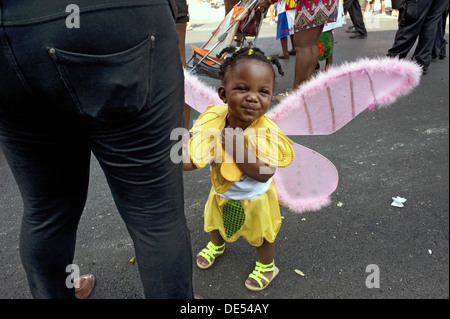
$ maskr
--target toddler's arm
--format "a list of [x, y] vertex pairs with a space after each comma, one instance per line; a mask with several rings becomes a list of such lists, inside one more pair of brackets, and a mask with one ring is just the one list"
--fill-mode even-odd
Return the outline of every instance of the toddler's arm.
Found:
[[235, 130], [231, 129], [224, 129], [222, 133], [222, 142], [225, 147], [225, 151], [229, 151], [232, 147], [226, 147], [226, 145], [233, 145], [232, 150], [233, 154], [229, 154], [233, 156], [234, 161], [242, 172], [247, 176], [255, 180], [263, 183], [268, 181], [275, 173], [276, 168], [268, 166], [263, 162], [258, 159], [255, 154], [244, 145], [246, 143], [237, 143], [238, 138], [244, 140], [243, 131], [237, 127]]
[[183, 169], [184, 171], [188, 171], [193, 170], [198, 168], [192, 163], [192, 162], [188, 153], [188, 149], [189, 145], [190, 134], [187, 134], [183, 136], [182, 158], [183, 160]]

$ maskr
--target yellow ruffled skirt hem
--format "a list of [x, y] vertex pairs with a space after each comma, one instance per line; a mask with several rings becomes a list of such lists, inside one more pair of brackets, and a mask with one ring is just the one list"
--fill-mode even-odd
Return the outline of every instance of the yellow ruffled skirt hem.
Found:
[[281, 226], [281, 215], [275, 186], [272, 182], [267, 192], [255, 199], [235, 201], [229, 200], [216, 194], [212, 186], [205, 208], [205, 216], [204, 231], [209, 232], [217, 229], [226, 242], [234, 242], [241, 236], [245, 238], [251, 245], [258, 247], [262, 245], [264, 240], [273, 243]]

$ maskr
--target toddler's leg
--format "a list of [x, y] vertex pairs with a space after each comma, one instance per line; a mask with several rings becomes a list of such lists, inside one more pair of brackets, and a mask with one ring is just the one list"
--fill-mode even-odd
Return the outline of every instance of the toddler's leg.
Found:
[[225, 242], [225, 241], [220, 234], [218, 230], [215, 230], [210, 232], [210, 238], [213, 243], [217, 246], [222, 246]]
[[275, 243], [271, 243], [265, 240], [261, 246], [256, 248], [257, 253], [258, 257], [258, 261], [264, 264], [268, 264], [272, 262], [274, 260], [275, 252]]
[[[258, 261], [254, 271], [253, 272], [246, 281], [245, 284], [248, 289], [257, 291], [262, 290], [268, 286], [272, 279], [278, 274], [278, 269], [274, 266], [275, 247], [275, 243], [264, 241], [262, 245], [256, 248], [258, 257]], [[262, 288], [255, 278], [257, 277], [261, 280]], [[258, 273], [266, 278], [258, 276], [257, 272]]]
[[204, 269], [211, 267], [214, 262], [215, 258], [222, 254], [225, 248], [225, 241], [220, 234], [218, 230], [210, 231], [210, 241], [205, 249], [202, 250], [197, 256], [197, 264], [199, 268]]

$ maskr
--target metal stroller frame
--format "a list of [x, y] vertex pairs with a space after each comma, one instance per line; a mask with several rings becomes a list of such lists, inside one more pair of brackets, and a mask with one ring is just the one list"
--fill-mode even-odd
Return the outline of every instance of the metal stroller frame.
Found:
[[[259, 0], [241, 0], [225, 17], [214, 32], [210, 39], [207, 41], [199, 48], [191, 44], [193, 55], [187, 63], [187, 67], [191, 69], [189, 72], [201, 74], [215, 78], [218, 78], [218, 71], [220, 67], [220, 63], [225, 56], [215, 58], [217, 57], [212, 56], [213, 51], [219, 48], [220, 50], [231, 45], [234, 42], [242, 44], [237, 47], [240, 47], [246, 44], [250, 47], [254, 47], [262, 22], [262, 16], [261, 18], [261, 22], [258, 27], [257, 33], [252, 42], [247, 39], [249, 35], [238, 32], [240, 23], [244, 20], [255, 7]], [[213, 39], [217, 39], [215, 43], [211, 43]], [[245, 3], [251, 1], [246, 7]], [[242, 2], [244, 6], [240, 6]], [[230, 23], [227, 25], [228, 20]]]

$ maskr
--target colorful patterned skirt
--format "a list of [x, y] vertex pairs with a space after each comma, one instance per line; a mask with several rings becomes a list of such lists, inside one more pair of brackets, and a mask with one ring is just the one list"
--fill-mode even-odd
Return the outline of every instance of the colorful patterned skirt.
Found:
[[336, 21], [338, 12], [338, 0], [297, 0], [297, 6], [295, 22], [295, 30], [296, 32], [319, 26], [324, 24], [328, 22], [332, 22]]
[[324, 28], [322, 32], [326, 32], [332, 30], [336, 28], [341, 27], [345, 24], [346, 24], [344, 11], [342, 2], [340, 1], [339, 0], [338, 9], [338, 13], [337, 18], [335, 22], [326, 22]]

